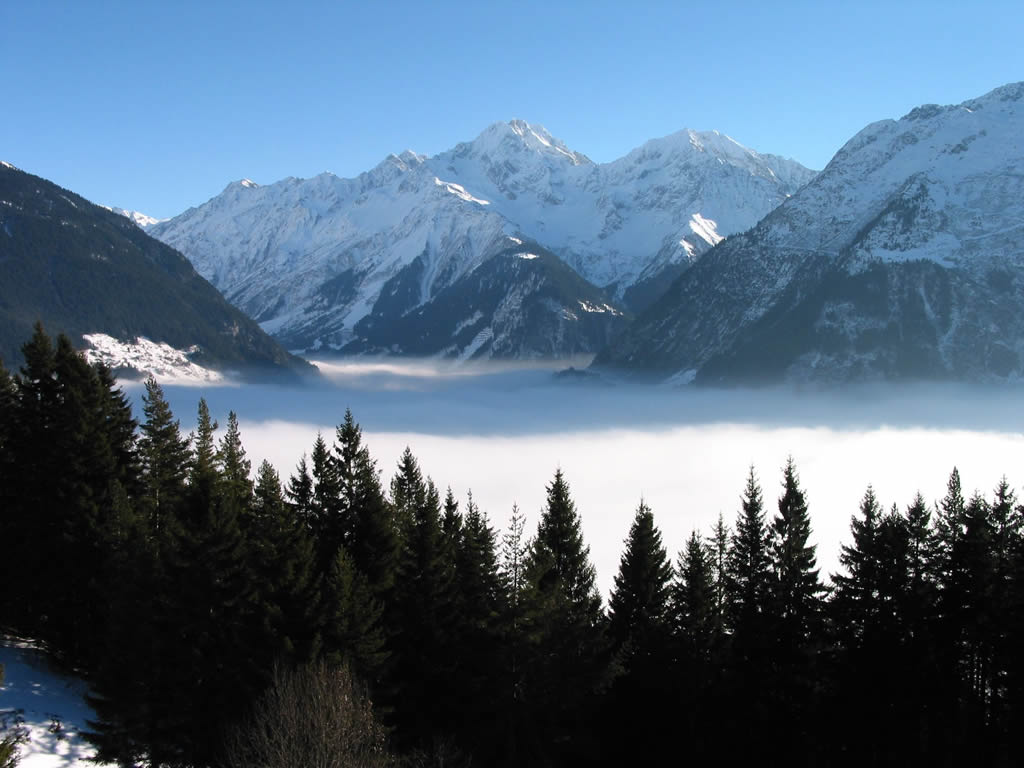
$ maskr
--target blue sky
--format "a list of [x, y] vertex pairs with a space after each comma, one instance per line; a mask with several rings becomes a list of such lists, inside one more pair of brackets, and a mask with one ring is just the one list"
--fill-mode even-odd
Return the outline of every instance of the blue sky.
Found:
[[167, 217], [204, 202], [233, 180], [247, 177], [261, 183], [328, 170], [349, 177], [406, 148], [430, 155], [472, 138], [491, 122], [519, 117], [543, 125], [573, 148], [602, 163], [620, 156], [646, 140], [685, 128], [721, 130], [756, 150], [785, 155], [818, 169], [867, 122], [902, 115], [920, 103], [956, 103], [1024, 77], [1024, 12], [1018, 2], [717, 2], [441, 2], [304, 2], [297, 8], [265, 2], [36, 2], [0, 2], [0, 158], [97, 201]]

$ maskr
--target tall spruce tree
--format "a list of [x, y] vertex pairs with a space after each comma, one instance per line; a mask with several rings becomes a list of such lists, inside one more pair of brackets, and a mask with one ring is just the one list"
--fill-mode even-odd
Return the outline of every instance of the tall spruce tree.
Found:
[[629, 667], [634, 656], [648, 657], [661, 655], [666, 649], [669, 621], [668, 598], [672, 571], [660, 532], [654, 524], [653, 512], [641, 499], [630, 528], [609, 602], [608, 632], [615, 650], [624, 654], [623, 662]]
[[286, 496], [294, 510], [297, 517], [311, 536], [313, 535], [313, 491], [314, 485], [312, 476], [309, 470], [307, 458], [304, 453], [296, 468], [296, 473], [290, 477], [286, 490]]
[[149, 520], [149, 528], [158, 539], [164, 540], [175, 532], [186, 494], [186, 481], [190, 465], [189, 440], [181, 435], [179, 422], [175, 419], [159, 384], [151, 377], [146, 380], [143, 401], [144, 420], [140, 428], [139, 448], [143, 477], [143, 494], [139, 504]]
[[1015, 611], [1013, 598], [1014, 558], [1022, 535], [1022, 516], [1012, 489], [1004, 475], [996, 487], [990, 509], [992, 558], [989, 629], [993, 645], [992, 679], [992, 719], [1003, 734], [1008, 733], [1011, 727], [1008, 718], [1011, 704], [1008, 685], [1012, 674], [1016, 652], [1012, 640]]
[[[0, 541], [7, 547], [20, 544], [19, 522], [15, 509], [15, 498], [12, 485], [16, 466], [14, 444], [15, 421], [17, 404], [17, 392], [13, 378], [0, 360], [0, 479], [0, 519]], [[10, 568], [10, 558], [0, 558], [0, 582], [13, 584], [12, 579], [15, 574]], [[6, 615], [6, 600], [0, 597], [0, 606]]]
[[716, 623], [715, 566], [716, 550], [710, 547], [697, 532], [693, 531], [678, 559], [678, 566], [672, 586], [672, 599], [675, 636], [683, 662], [692, 668], [709, 664], [716, 639]]
[[717, 644], [721, 644], [725, 636], [728, 623], [728, 582], [729, 548], [731, 537], [731, 531], [725, 521], [724, 516], [720, 511], [717, 521], [713, 527], [710, 540], [713, 593], [714, 621], [714, 632]]
[[536, 714], [544, 713], [543, 726], [537, 735], [549, 760], [570, 760], [584, 759], [578, 751], [587, 747], [580, 737], [589, 724], [595, 694], [605, 683], [606, 654], [605, 619], [596, 585], [596, 572], [589, 558], [589, 547], [584, 544], [581, 519], [572, 500], [568, 484], [559, 468], [547, 489], [547, 502], [541, 514], [529, 554], [526, 572], [529, 585], [529, 612], [533, 635], [533, 657], [528, 665], [525, 689]]
[[[620, 671], [607, 696], [611, 705], [606, 707], [612, 723], [618, 723], [633, 736], [627, 746], [620, 738], [612, 739], [601, 749], [606, 757], [617, 756], [612, 760], [627, 760], [630, 755], [644, 762], [656, 756], [657, 750], [649, 747], [659, 744], [670, 721], [666, 714], [672, 710], [677, 686], [671, 674], [672, 655], [669, 598], [672, 569], [651, 509], [641, 500], [633, 518], [609, 602], [608, 632]], [[614, 728], [606, 726], [601, 730], [606, 734], [616, 733]]]
[[528, 612], [528, 587], [526, 567], [531, 543], [525, 538], [526, 518], [514, 503], [508, 525], [501, 541], [500, 568], [499, 574], [505, 601], [505, 609], [501, 618], [502, 644], [505, 650], [503, 670], [497, 698], [503, 705], [503, 719], [505, 727], [505, 738], [500, 742], [506, 754], [505, 765], [519, 765], [532, 751], [521, 744], [522, 736], [532, 737], [532, 729], [526, 722], [527, 709], [524, 702], [524, 686], [526, 674], [528, 636], [532, 626]]
[[[679, 736], [686, 741], [695, 760], [709, 758], [722, 748], [721, 700], [724, 693], [721, 689], [720, 671], [724, 631], [716, 594], [716, 561], [719, 555], [716, 542], [710, 545], [694, 530], [679, 557], [671, 592], [673, 622], [674, 670], [670, 666], [668, 678], [675, 684], [677, 692], [670, 710], [675, 720], [674, 727], [682, 730]], [[720, 515], [716, 532], [720, 537], [724, 529]]]
[[458, 648], [457, 674], [452, 683], [454, 698], [465, 703], [455, 733], [458, 743], [478, 761], [484, 764], [497, 764], [503, 752], [506, 709], [504, 668], [505, 652], [502, 622], [506, 606], [506, 597], [499, 571], [496, 535], [485, 512], [480, 509], [470, 491], [467, 496], [464, 515], [453, 516], [454, 499], [450, 494], [446, 496], [445, 537], [454, 549], [455, 607], [451, 630], [453, 642]]
[[245, 515], [252, 503], [253, 485], [251, 478], [251, 463], [247, 457], [242, 441], [236, 413], [230, 411], [225, 432], [220, 442], [216, 456], [220, 472], [220, 479], [218, 494], [222, 503], [231, 504], [240, 515]]
[[60, 473], [59, 459], [51, 447], [55, 438], [58, 395], [55, 353], [52, 342], [40, 323], [36, 323], [32, 337], [22, 347], [23, 365], [15, 379], [17, 409], [11, 420], [10, 453], [17, 458], [17, 471], [5, 476], [4, 482], [9, 488], [10, 507], [3, 513], [7, 517], [9, 536], [4, 559], [7, 572], [23, 585], [18, 599], [6, 607], [9, 615], [38, 637], [42, 617], [49, 615], [51, 584], [47, 576], [47, 567], [60, 535], [50, 484]]
[[217, 455], [215, 439], [215, 433], [219, 425], [212, 418], [205, 398], [199, 398], [196, 429], [192, 437], [192, 461], [189, 473], [189, 492], [193, 508], [204, 511], [212, 501], [214, 497], [218, 480]]
[[794, 462], [791, 456], [787, 461], [783, 474], [783, 493], [778, 502], [778, 513], [771, 523], [770, 540], [771, 567], [773, 572], [771, 587], [771, 599], [776, 638], [781, 652], [787, 655], [806, 653], [808, 645], [817, 631], [821, 616], [823, 587], [816, 566], [815, 546], [809, 543], [811, 528], [807, 503], [799, 482]]
[[391, 509], [386, 499], [375, 462], [363, 442], [361, 429], [352, 416], [351, 411], [346, 410], [344, 421], [337, 429], [334, 450], [334, 457], [340, 497], [337, 534], [333, 537], [346, 547], [357, 569], [365, 575], [369, 588], [377, 600], [382, 603], [388, 601], [395, 582], [399, 544]]
[[324, 651], [329, 662], [333, 664], [348, 663], [362, 680], [377, 683], [387, 657], [382, 621], [383, 607], [375, 600], [364, 575], [358, 570], [343, 544], [339, 546], [323, 587], [323, 597], [326, 608], [323, 627]]
[[323, 619], [319, 612], [321, 604], [319, 586], [314, 569], [315, 559], [312, 539], [303, 522], [285, 500], [279, 476], [271, 464], [264, 459], [257, 472], [247, 538], [256, 576], [264, 628], [271, 636], [273, 645], [288, 660], [299, 663], [307, 663], [320, 656]]
[[329, 570], [337, 549], [336, 533], [340, 501], [340, 492], [336, 461], [322, 434], [318, 433], [311, 452], [313, 486], [311, 499], [309, 520], [316, 544], [318, 553], [320, 570], [324, 574]]
[[770, 543], [763, 505], [762, 492], [751, 465], [749, 472], [732, 538], [728, 566], [728, 594], [730, 625], [733, 633], [734, 645], [742, 658], [747, 658], [764, 643], [766, 623], [769, 608], [771, 579], [769, 549]]
[[391, 645], [393, 658], [389, 673], [392, 683], [392, 697], [399, 740], [407, 747], [429, 748], [434, 739], [450, 734], [458, 704], [445, 695], [456, 651], [449, 643], [448, 629], [453, 609], [451, 571], [445, 564], [439, 496], [433, 482], [424, 479], [418, 463], [407, 447], [399, 461], [398, 470], [391, 483], [392, 501], [401, 529], [402, 546], [393, 598], [388, 607], [388, 624], [393, 630]]

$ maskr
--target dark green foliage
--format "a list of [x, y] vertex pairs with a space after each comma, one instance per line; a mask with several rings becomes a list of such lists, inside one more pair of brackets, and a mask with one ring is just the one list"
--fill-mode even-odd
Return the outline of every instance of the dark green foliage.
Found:
[[315, 561], [314, 543], [305, 525], [294, 509], [286, 503], [277, 471], [265, 460], [258, 469], [251, 510], [246, 516], [252, 562], [261, 590], [260, 596], [266, 631], [270, 634], [272, 644], [280, 649], [280, 656], [299, 662], [308, 662], [319, 656], [321, 649], [320, 594], [314, 569]]
[[[651, 509], [641, 500], [631, 525], [609, 602], [608, 634], [616, 657], [616, 665], [621, 671], [609, 692], [612, 705], [607, 717], [633, 735], [636, 742], [626, 744], [616, 739], [610, 740], [603, 749], [606, 759], [615, 754], [619, 760], [627, 761], [631, 753], [645, 761], [656, 757], [666, 729], [674, 718], [666, 710], [666, 705], [675, 691], [675, 682], [667, 672], [672, 659], [669, 592], [672, 569]], [[605, 728], [607, 734], [615, 733], [615, 729]]]
[[344, 421], [337, 429], [334, 456], [340, 498], [338, 508], [336, 533], [330, 539], [342, 544], [349, 550], [357, 569], [365, 575], [370, 589], [379, 602], [386, 599], [394, 585], [399, 545], [392, 513], [384, 494], [376, 464], [362, 440], [362, 434], [350, 411], [346, 410]]
[[870, 628], [877, 606], [875, 599], [878, 591], [881, 565], [878, 553], [878, 531], [881, 520], [882, 510], [872, 488], [869, 486], [860, 505], [859, 516], [851, 519], [852, 545], [843, 545], [838, 559], [847, 573], [833, 575], [832, 579], [836, 589], [833, 607], [838, 617], [837, 627], [846, 637], [846, 645], [855, 647], [865, 643], [870, 633]]
[[751, 466], [742, 500], [741, 511], [737, 518], [727, 565], [727, 588], [729, 624], [733, 632], [734, 644], [741, 656], [746, 656], [762, 646], [765, 640], [764, 633], [770, 601], [770, 579], [769, 534], [766, 524], [761, 490]]
[[524, 755], [532, 754], [530, 746], [532, 740], [526, 726], [527, 712], [524, 687], [527, 679], [528, 643], [532, 635], [532, 623], [529, 613], [527, 566], [531, 542], [524, 537], [526, 518], [514, 504], [508, 526], [502, 537], [499, 574], [505, 605], [500, 624], [504, 657], [496, 693], [506, 710], [503, 743], [506, 754], [505, 765], [520, 765]]
[[710, 663], [712, 652], [719, 637], [718, 631], [714, 557], [718, 554], [694, 530], [679, 557], [677, 573], [672, 586], [672, 609], [673, 627], [682, 660], [692, 668]]
[[635, 657], [645, 657], [663, 650], [668, 634], [668, 606], [669, 584], [672, 572], [660, 533], [654, 524], [653, 515], [649, 507], [641, 500], [631, 526], [609, 601], [608, 633], [616, 651], [622, 655], [622, 661], [628, 670], [632, 666]]
[[[16, 497], [12, 485], [15, 470], [17, 466], [14, 442], [16, 426], [15, 419], [17, 404], [17, 389], [13, 378], [0, 361], [0, 542], [10, 542], [11, 536], [9, 529], [20, 523], [17, 519], [15, 508]], [[8, 568], [11, 564], [8, 557], [3, 559], [8, 562], [0, 564], [0, 582], [7, 583], [13, 572], [8, 573]]]
[[214, 434], [218, 427], [217, 422], [212, 419], [205, 399], [201, 398], [198, 407], [196, 431], [192, 439], [193, 449], [193, 457], [189, 475], [189, 488], [188, 493], [192, 510], [191, 518], [198, 519], [214, 500], [219, 480]]
[[454, 702], [437, 698], [436, 692], [449, 684], [456, 655], [450, 643], [450, 624], [455, 606], [452, 570], [444, 561], [445, 552], [441, 522], [440, 500], [434, 483], [424, 479], [416, 459], [407, 447], [399, 462], [398, 470], [391, 484], [392, 502], [402, 543], [395, 586], [386, 621], [393, 634], [391, 645], [394, 658], [389, 673], [394, 692], [395, 718], [406, 745], [427, 748], [437, 739], [449, 732], [454, 722]]
[[140, 500], [141, 509], [148, 519], [149, 528], [158, 538], [173, 535], [178, 522], [177, 517], [186, 494], [186, 483], [191, 461], [188, 439], [181, 435], [179, 422], [175, 420], [161, 388], [152, 377], [145, 382], [146, 393], [143, 398], [143, 411], [145, 419], [141, 426], [139, 449], [142, 464], [143, 494]]
[[815, 547], [809, 543], [810, 532], [810, 519], [804, 493], [800, 487], [794, 463], [791, 457], [785, 466], [783, 482], [784, 492], [778, 503], [778, 513], [771, 523], [771, 558], [773, 574], [771, 599], [776, 639], [782, 654], [805, 654], [820, 619], [823, 589], [816, 566]]
[[286, 495], [295, 511], [296, 516], [303, 524], [308, 531], [312, 532], [313, 528], [312, 520], [313, 508], [313, 479], [309, 471], [307, 459], [303, 454], [296, 469], [296, 474], [291, 477], [286, 491]]
[[217, 492], [221, 504], [232, 505], [241, 515], [252, 503], [253, 486], [250, 478], [251, 463], [246, 456], [241, 440], [236, 414], [232, 410], [229, 414], [226, 430], [221, 440], [216, 457], [220, 472], [220, 482]]
[[524, 674], [524, 693], [533, 713], [541, 730], [533, 735], [547, 760], [582, 760], [587, 744], [574, 736], [583, 732], [592, 713], [594, 695], [604, 684], [607, 659], [604, 616], [596, 586], [596, 574], [583, 540], [581, 520], [562, 472], [558, 470], [547, 488], [547, 503], [541, 514], [526, 565], [528, 613], [531, 622], [530, 655]]
[[[226, 731], [276, 684], [271, 671], [339, 661], [371, 687], [397, 747], [411, 764], [506, 765], [618, 765], [651, 762], [669, 746], [683, 744], [693, 762], [872, 766], [899, 763], [1010, 765], [1020, 746], [1024, 707], [1024, 547], [1021, 509], [1005, 479], [988, 499], [976, 492], [966, 500], [954, 471], [934, 521], [920, 493], [905, 510], [885, 511], [869, 487], [854, 518], [832, 597], [825, 603], [815, 565], [807, 505], [792, 462], [785, 466], [777, 516], [768, 524], [752, 467], [733, 534], [720, 519], [707, 540], [695, 532], [686, 541], [673, 578], [651, 511], [642, 503], [634, 516], [606, 618], [577, 510], [561, 470], [554, 474], [533, 540], [525, 541], [523, 517], [516, 508], [499, 557], [495, 532], [471, 494], [461, 506], [449, 490], [444, 500], [406, 449], [386, 499], [354, 418], [348, 412], [331, 448], [319, 437], [310, 470], [303, 458], [286, 494], [272, 465], [262, 461], [253, 480], [235, 414], [215, 447], [213, 418], [201, 400], [194, 439], [184, 438], [158, 384], [148, 382], [139, 437], [126, 399], [107, 370], [87, 365], [65, 337], [53, 344], [40, 327], [25, 348], [25, 366], [13, 379], [0, 368], [0, 458], [5, 472], [0, 520], [4, 575], [20, 583], [2, 602], [4, 627], [35, 636], [88, 677], [96, 718], [90, 736], [104, 761], [180, 768], [218, 765]], [[303, 733], [322, 708], [312, 707], [291, 734]], [[382, 730], [370, 728], [371, 743], [381, 745]]]
[[356, 567], [344, 546], [339, 546], [324, 584], [323, 597], [325, 605], [323, 635], [325, 653], [331, 663], [349, 663], [362, 680], [376, 680], [387, 657], [381, 623], [382, 607], [374, 598], [364, 576]]
[[309, 524], [317, 544], [322, 570], [326, 570], [341, 542], [338, 528], [340, 500], [340, 490], [337, 467], [330, 449], [322, 434], [318, 433], [311, 452], [313, 489], [310, 504]]
[[720, 608], [719, 595], [724, 598], [724, 585], [720, 586], [716, 579], [719, 556], [718, 545], [727, 531], [720, 515], [715, 532], [716, 539], [710, 545], [694, 530], [679, 556], [678, 565], [671, 588], [671, 605], [675, 675], [670, 677], [677, 687], [675, 697], [662, 696], [662, 706], [677, 706], [680, 714], [673, 723], [664, 723], [665, 728], [683, 729], [679, 735], [689, 743], [695, 756], [712, 756], [719, 742], [715, 735], [722, 727], [719, 711], [721, 695], [721, 667], [726, 648], [723, 618]]
[[485, 514], [468, 494], [465, 515], [456, 517], [456, 505], [449, 491], [445, 506], [445, 535], [453, 545], [455, 607], [451, 627], [451, 642], [460, 649], [455, 662], [455, 676], [452, 682], [452, 698], [462, 704], [455, 731], [455, 740], [485, 764], [495, 764], [503, 755], [503, 718], [508, 716], [510, 702], [507, 696], [506, 651], [503, 619], [506, 614], [507, 597], [499, 570], [496, 535]]

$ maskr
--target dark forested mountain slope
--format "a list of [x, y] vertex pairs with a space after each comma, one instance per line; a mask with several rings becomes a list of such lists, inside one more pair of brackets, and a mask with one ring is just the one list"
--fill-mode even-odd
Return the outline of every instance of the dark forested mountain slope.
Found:
[[387, 300], [417, 288], [424, 265], [417, 260], [386, 284], [372, 314], [362, 319], [356, 328], [359, 340], [349, 345], [345, 351], [447, 356], [463, 359], [555, 357], [595, 352], [627, 324], [627, 315], [552, 253], [534, 243], [513, 242], [440, 292], [435, 300], [403, 314], [394, 311]]
[[103, 333], [125, 341], [141, 336], [185, 350], [195, 347], [189, 358], [206, 367], [279, 373], [309, 372], [312, 368], [283, 349], [240, 311], [228, 304], [180, 253], [152, 238], [126, 218], [44, 180], [3, 163], [0, 168], [0, 354], [11, 367], [21, 361], [20, 344], [32, 334], [32, 325], [39, 319], [52, 332], [64, 331], [79, 345], [83, 333]]

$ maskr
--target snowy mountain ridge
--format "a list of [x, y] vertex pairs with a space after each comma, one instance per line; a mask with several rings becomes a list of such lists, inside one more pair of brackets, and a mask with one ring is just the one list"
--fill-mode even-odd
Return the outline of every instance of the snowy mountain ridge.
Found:
[[695, 376], [698, 381], [746, 380], [751, 377], [843, 380], [900, 376], [1007, 380], [1024, 375], [1024, 84], [1011, 84], [958, 105], [918, 107], [900, 119], [875, 122], [852, 137], [818, 176], [748, 232], [728, 240], [695, 265], [616, 347], [603, 354], [597, 364], [650, 370], [661, 376]]
[[130, 220], [142, 229], [146, 229], [151, 226], [167, 221], [169, 219], [159, 219], [137, 211], [128, 210], [113, 206], [101, 206], [117, 214], [124, 216]]
[[814, 175], [797, 163], [748, 150], [722, 134], [683, 132], [650, 142], [611, 164], [595, 164], [538, 126], [516, 120], [489, 125], [477, 138], [431, 158], [408, 151], [389, 156], [371, 170], [349, 180], [327, 173], [307, 179], [288, 178], [265, 186], [246, 180], [231, 183], [216, 197], [146, 231], [186, 254], [198, 271], [267, 330], [293, 349], [339, 348], [359, 338], [357, 325], [378, 307], [386, 284], [408, 269], [416, 272], [416, 280], [404, 279], [401, 301], [382, 300], [398, 317], [426, 303], [507, 247], [510, 237], [527, 238], [550, 250], [586, 279], [621, 301], [634, 286], [670, 270], [680, 271], [724, 236], [747, 229]]

